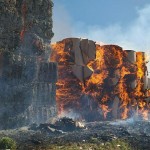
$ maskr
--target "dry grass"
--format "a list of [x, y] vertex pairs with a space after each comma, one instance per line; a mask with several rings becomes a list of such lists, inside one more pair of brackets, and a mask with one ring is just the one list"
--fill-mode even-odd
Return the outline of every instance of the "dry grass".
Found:
[[122, 140], [112, 140], [114, 141], [103, 143], [95, 143], [97, 142], [93, 143], [70, 143], [62, 145], [55, 144], [47, 146], [46, 148], [42, 147], [36, 149], [39, 150], [132, 150], [132, 149], [128, 143]]

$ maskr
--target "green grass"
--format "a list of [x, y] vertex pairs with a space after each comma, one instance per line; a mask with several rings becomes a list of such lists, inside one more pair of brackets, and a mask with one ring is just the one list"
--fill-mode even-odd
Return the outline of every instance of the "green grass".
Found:
[[113, 141], [100, 144], [101, 143], [70, 143], [62, 145], [55, 144], [51, 145], [46, 148], [43, 147], [39, 148], [39, 150], [43, 150], [41, 149], [46, 150], [132, 150], [132, 149], [128, 143], [122, 140], [113, 140]]

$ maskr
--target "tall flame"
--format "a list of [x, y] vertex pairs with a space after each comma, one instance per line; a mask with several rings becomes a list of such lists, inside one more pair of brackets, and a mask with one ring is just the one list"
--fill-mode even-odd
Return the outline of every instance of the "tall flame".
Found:
[[135, 95], [137, 98], [139, 110], [138, 108], [139, 113], [138, 111], [138, 113], [142, 115], [142, 117], [146, 120], [148, 120], [148, 115], [149, 113], [148, 106], [144, 99], [145, 97], [145, 90], [143, 89], [144, 85], [144, 78], [146, 75], [146, 67], [145, 65], [146, 61], [145, 56], [143, 52], [137, 52], [137, 69], [138, 67], [137, 72], [137, 86], [135, 91]]

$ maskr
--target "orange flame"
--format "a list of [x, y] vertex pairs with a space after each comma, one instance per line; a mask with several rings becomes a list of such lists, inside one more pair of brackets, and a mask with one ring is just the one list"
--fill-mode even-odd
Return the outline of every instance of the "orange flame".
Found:
[[[144, 83], [143, 78], [145, 75], [146, 70], [145, 63], [146, 63], [144, 54], [141, 52], [139, 52], [135, 55], [137, 56], [135, 64], [127, 61], [126, 62], [127, 52], [123, 51], [121, 47], [114, 45], [103, 45], [105, 46], [96, 45], [96, 59], [88, 63], [87, 65], [93, 72], [90, 78], [87, 79], [84, 84], [77, 79], [73, 74], [71, 68], [72, 63], [74, 63], [70, 61], [70, 53], [71, 49], [69, 48], [65, 50], [66, 43], [69, 41], [66, 39], [62, 41], [52, 45], [52, 50], [51, 61], [55, 61], [58, 62], [59, 79], [57, 83], [57, 88], [56, 97], [58, 108], [60, 113], [68, 108], [73, 107], [79, 108], [80, 106], [79, 102], [82, 95], [89, 95], [92, 97], [93, 101], [97, 101], [99, 108], [101, 108], [103, 114], [103, 118], [107, 120], [108, 113], [111, 114], [115, 108], [120, 114], [118, 115], [121, 119], [125, 119], [129, 117], [133, 110], [137, 109], [139, 114], [146, 120], [148, 119], [149, 109], [148, 104], [145, 100], [146, 95], [143, 89]], [[131, 78], [133, 82], [137, 80], [137, 86], [132, 90], [130, 86]], [[113, 102], [114, 97], [119, 97], [119, 104], [113, 105], [114, 101]]]
[[104, 119], [108, 118], [107, 117], [108, 112], [110, 112], [111, 111], [107, 105], [102, 105], [104, 104], [100, 105], [101, 110], [102, 108]]

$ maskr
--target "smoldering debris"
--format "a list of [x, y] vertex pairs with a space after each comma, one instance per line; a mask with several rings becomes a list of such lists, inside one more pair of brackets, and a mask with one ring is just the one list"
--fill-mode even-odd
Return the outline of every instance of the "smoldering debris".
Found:
[[79, 121], [74, 121], [73, 119], [65, 117], [59, 119], [53, 123], [44, 123], [39, 125], [33, 124], [29, 127], [29, 130], [39, 131], [44, 132], [51, 135], [58, 134], [62, 134], [68, 132], [72, 132], [77, 130], [81, 130], [86, 128], [84, 124], [85, 123], [83, 123]]

